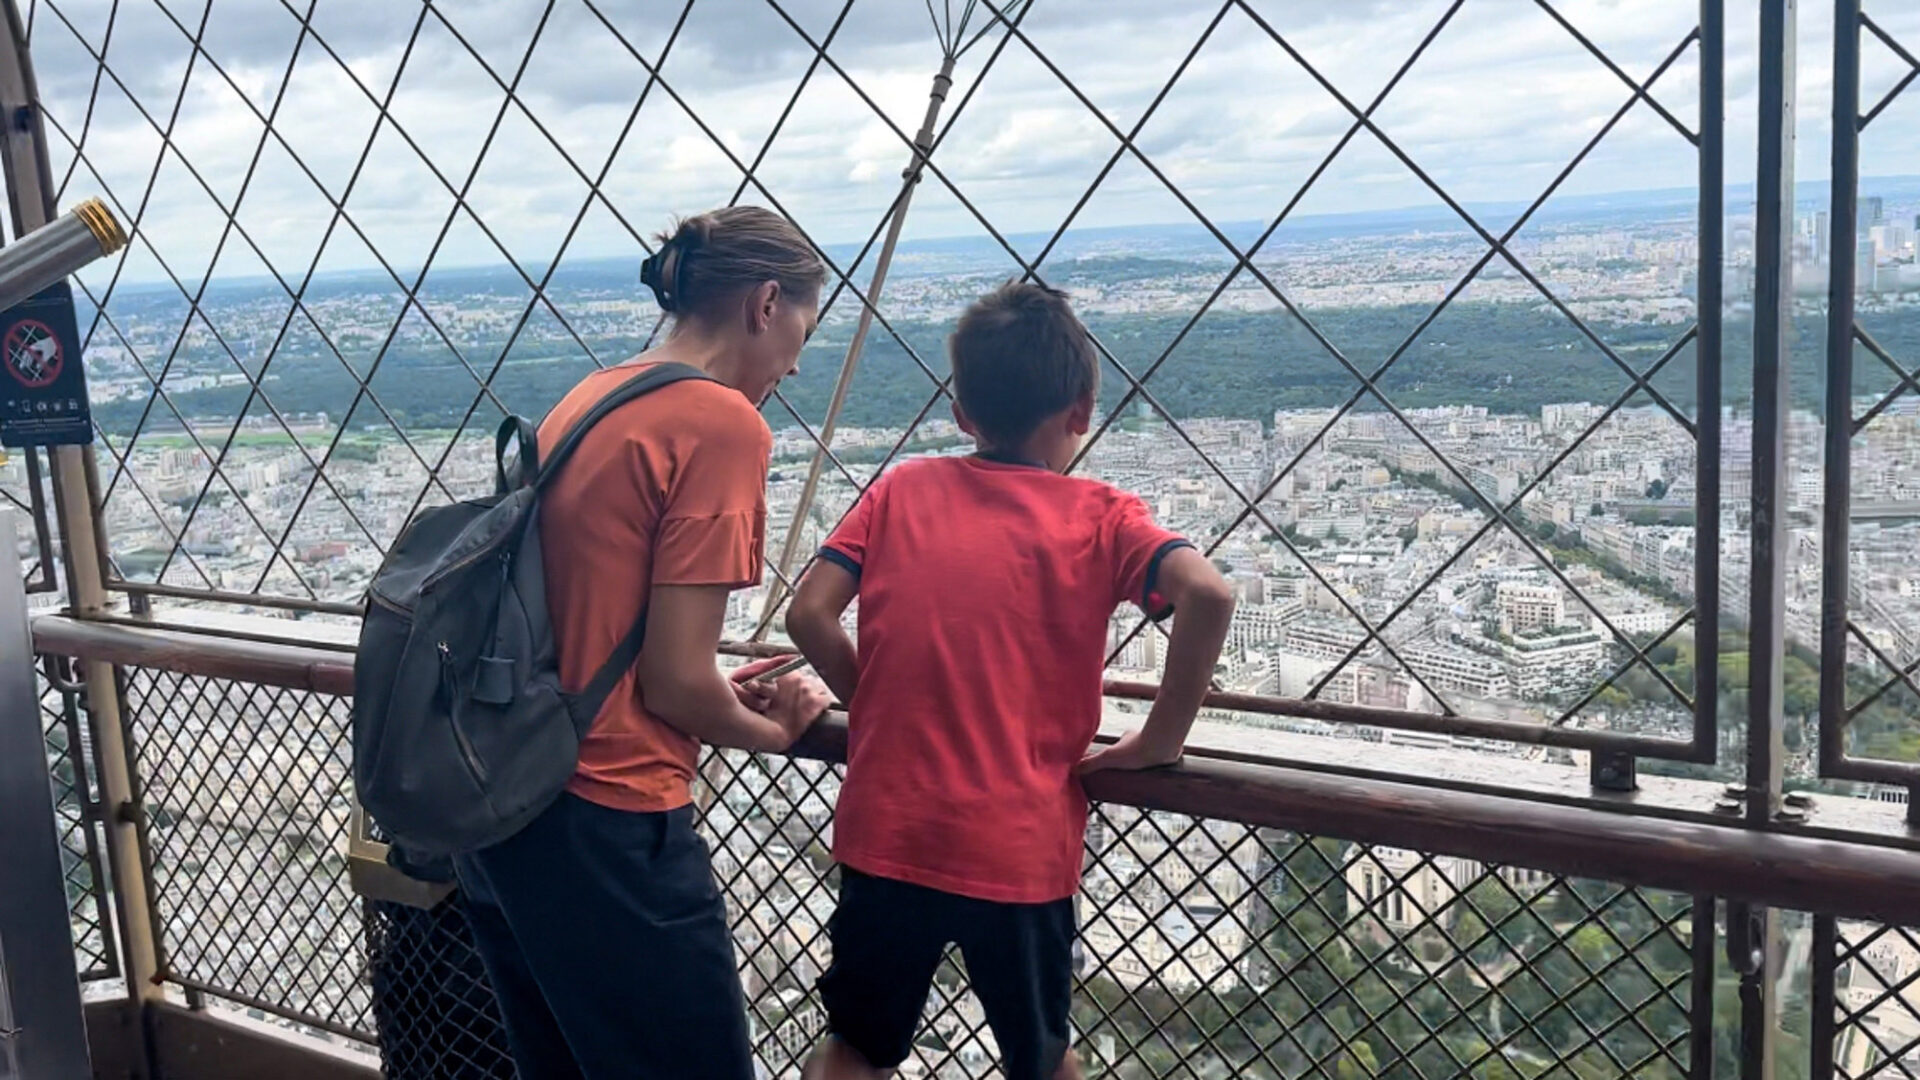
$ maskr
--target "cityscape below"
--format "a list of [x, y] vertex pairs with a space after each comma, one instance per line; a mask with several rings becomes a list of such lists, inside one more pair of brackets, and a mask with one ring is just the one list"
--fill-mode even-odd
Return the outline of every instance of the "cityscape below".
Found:
[[[1288, 220], [1239, 274], [1214, 237], [1194, 227], [1138, 227], [1070, 233], [1053, 247], [1041, 275], [1066, 289], [1114, 364], [1103, 375], [1103, 422], [1077, 469], [1144, 496], [1163, 522], [1193, 538], [1231, 576], [1241, 599], [1218, 687], [1245, 693], [1686, 737], [1696, 679], [1691, 611], [1698, 569], [1694, 315], [1697, 233], [1686, 192], [1573, 200], [1529, 223], [1510, 246], [1526, 275], [1465, 229], [1422, 212]], [[413, 306], [384, 274], [339, 275], [310, 287], [299, 309], [277, 285], [214, 282], [195, 315], [177, 290], [122, 286], [95, 327], [87, 356], [96, 417], [116, 463], [105, 519], [120, 572], [130, 580], [356, 603], [389, 542], [422, 505], [487, 491], [500, 407], [538, 417], [588, 369], [637, 354], [657, 328], [656, 311], [622, 266], [557, 267], [542, 303], [512, 269], [432, 271]], [[884, 461], [970, 449], [934, 395], [945, 328], [969, 300], [1019, 269], [997, 245], [946, 239], [902, 246], [816, 497], [798, 525], [804, 560]], [[1859, 433], [1854, 449], [1854, 606], [1866, 635], [1849, 653], [1867, 687], [1882, 657], [1902, 665], [1920, 656], [1920, 578], [1903, 555], [1920, 535], [1920, 399], [1899, 396]], [[1799, 335], [1788, 483], [1793, 538], [1787, 628], [1796, 650], [1816, 651], [1822, 466], [1817, 363], [1831, 226], [1824, 211], [1806, 210], [1795, 221]], [[1752, 220], [1728, 219], [1718, 572], [1725, 655], [1742, 649], [1752, 428], [1744, 405]], [[1920, 180], [1887, 180], [1860, 202], [1860, 321], [1897, 356], [1920, 339]], [[859, 302], [839, 293], [769, 419], [776, 432], [769, 491], [770, 562], [783, 546]], [[1161, 635], [1124, 610], [1114, 618], [1112, 676], [1152, 680], [1159, 672]], [[1877, 756], [1920, 757], [1895, 690], [1854, 727]], [[728, 633], [749, 637], [763, 618], [772, 572], [761, 587], [735, 594]], [[1359, 732], [1362, 736], [1544, 757], [1558, 752], [1447, 737]], [[1856, 415], [1900, 383], [1862, 362]], [[1812, 664], [1789, 671], [1789, 710], [1812, 711]], [[1241, 714], [1227, 719], [1331, 734], [1326, 725]], [[1789, 771], [1812, 775], [1809, 740]], [[1376, 376], [1380, 397], [1364, 393], [1354, 371]], [[18, 460], [0, 476], [24, 483]]]
[[[1240, 601], [1215, 683], [1222, 691], [1687, 739], [1696, 691], [1722, 694], [1720, 761], [1744, 736], [1725, 696], [1744, 685], [1753, 429], [1750, 406], [1752, 219], [1725, 223], [1724, 397], [1717, 417], [1698, 409], [1696, 207], [1686, 192], [1583, 201], [1532, 222], [1509, 244], [1524, 273], [1457, 222], [1422, 214], [1287, 222], [1242, 270], [1196, 227], [1137, 227], [1070, 234], [1049, 252], [1040, 275], [1067, 290], [1106, 354], [1100, 425], [1075, 470], [1137, 493], [1227, 572]], [[537, 418], [588, 370], [638, 354], [659, 326], [627, 263], [556, 267], [540, 301], [514, 268], [433, 270], [413, 306], [385, 273], [338, 274], [310, 283], [298, 308], [274, 282], [214, 281], [195, 313], [177, 289], [123, 285], [107, 300], [86, 352], [113, 560], [129, 581], [357, 604], [390, 542], [423, 505], [485, 494], [494, 483], [493, 430], [504, 409]], [[816, 496], [795, 519], [834, 379], [857, 323], [858, 303], [840, 293], [767, 419], [775, 434], [768, 493], [770, 564], [797, 527], [795, 575], [880, 467], [909, 457], [970, 452], [937, 393], [944, 333], [967, 302], [1021, 268], [992, 243], [909, 242], [896, 259]], [[1261, 882], [1294, 880], [1307, 840], [1284, 852], [1255, 830], [1216, 823], [1172, 836], [1150, 815], [1113, 806], [1095, 824], [1079, 963], [1129, 992], [1271, 993], [1278, 985], [1280, 930], [1259, 921]], [[704, 806], [721, 878], [754, 886], [734, 898], [742, 957], [773, 956], [777, 975], [747, 964], [759, 1030], [784, 1045], [805, 1046], [824, 1021], [806, 992], [820, 967], [835, 771], [796, 761], [765, 777], [720, 754], [734, 774]], [[1920, 659], [1920, 396], [1863, 351], [1851, 411], [1874, 415], [1853, 440], [1850, 606], [1864, 634], [1848, 648], [1855, 700]], [[1794, 222], [1796, 304], [1787, 472], [1789, 778], [1813, 787], [1821, 558], [1824, 306], [1832, 223], [1808, 201]], [[1347, 914], [1383, 943], [1457, 931], [1496, 877], [1505, 896], [1549, 909], [1546, 874], [1349, 845], [1322, 868], [1342, 882]], [[1859, 322], [1895, 356], [1920, 355], [1920, 181], [1887, 181], [1860, 205]], [[1545, 746], [1210, 709], [1208, 723], [1562, 765], [1585, 757]], [[347, 644], [353, 618], [163, 599], [166, 617]], [[1864, 709], [1851, 727], [1860, 753], [1920, 761], [1919, 703], [1898, 686]], [[957, 1046], [964, 1075], [984, 1075], [993, 1058], [977, 1006], [946, 976], [936, 985], [932, 1036]], [[1163, 664], [1162, 633], [1125, 609], [1112, 620], [1110, 678], [1153, 682]], [[174, 856], [212, 862], [247, 829], [225, 806], [162, 806], [168, 817], [211, 819]], [[173, 739], [195, 763], [253, 718], [208, 698]], [[1702, 680], [1692, 614], [1703, 568], [1719, 577], [1718, 676]], [[761, 627], [777, 573], [731, 599], [726, 636], [744, 640]], [[1697, 491], [1699, 430], [1713, 420], [1721, 433], [1717, 500]], [[340, 792], [312, 789], [289, 814], [322, 821], [346, 813]], [[302, 926], [352, 900], [339, 889], [294, 902]], [[260, 850], [261, 865], [319, 866], [338, 852]], [[1889, 970], [1920, 971], [1920, 953], [1888, 941], [1880, 959]], [[24, 489], [24, 460], [0, 465], [0, 485]], [[331, 992], [302, 971], [287, 993]], [[311, 947], [276, 928], [274, 947]], [[1047, 239], [1010, 238], [1029, 257]], [[1887, 1025], [1920, 1025], [1885, 1007]], [[275, 767], [318, 772], [298, 756]], [[1714, 506], [1717, 538], [1698, 518]]]

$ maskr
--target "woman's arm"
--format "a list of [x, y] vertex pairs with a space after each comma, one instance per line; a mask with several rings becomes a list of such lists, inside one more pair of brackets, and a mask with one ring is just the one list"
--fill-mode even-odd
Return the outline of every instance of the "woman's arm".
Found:
[[718, 668], [714, 658], [724, 625], [729, 588], [722, 586], [659, 586], [652, 589], [645, 643], [638, 662], [638, 677], [646, 710], [677, 730], [711, 745], [765, 752], [785, 751], [830, 705], [827, 694], [817, 681], [794, 675], [779, 680], [765, 715], [744, 706], [728, 678]]

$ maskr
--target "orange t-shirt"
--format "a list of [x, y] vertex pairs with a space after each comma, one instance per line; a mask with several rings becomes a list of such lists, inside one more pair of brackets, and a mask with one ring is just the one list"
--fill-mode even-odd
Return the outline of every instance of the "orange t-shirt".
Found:
[[[571, 692], [583, 688], [630, 628], [656, 584], [742, 587], [759, 582], [762, 573], [771, 434], [762, 416], [740, 392], [717, 383], [693, 379], [659, 389], [612, 412], [591, 430], [541, 499], [539, 525], [551, 617], [563, 684]], [[635, 673], [630, 671], [614, 688], [582, 743], [578, 767], [567, 791], [604, 806], [630, 811], [663, 811], [688, 804], [700, 743], [647, 712]], [[602, 398], [642, 368], [629, 364], [591, 374], [566, 395], [541, 424], [538, 441], [543, 455], [558, 446], [568, 430]]]

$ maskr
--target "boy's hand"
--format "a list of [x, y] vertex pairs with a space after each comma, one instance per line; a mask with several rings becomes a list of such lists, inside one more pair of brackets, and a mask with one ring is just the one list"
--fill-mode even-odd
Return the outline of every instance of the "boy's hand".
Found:
[[1141, 770], [1175, 764], [1182, 758], [1181, 748], [1177, 747], [1170, 752], [1152, 746], [1145, 741], [1140, 730], [1128, 732], [1112, 745], [1092, 749], [1081, 761], [1076, 771], [1081, 775], [1104, 770]]
[[741, 666], [729, 672], [734, 691], [741, 704], [755, 712], [765, 714], [773, 700], [772, 688], [765, 683], [758, 680], [758, 676], [777, 667], [794, 657], [790, 655], [760, 659]]
[[768, 706], [764, 710], [765, 715], [779, 724], [786, 733], [789, 745], [800, 738], [812, 725], [824, 715], [832, 703], [832, 695], [823, 682], [811, 676], [796, 673], [782, 677], [774, 683]]

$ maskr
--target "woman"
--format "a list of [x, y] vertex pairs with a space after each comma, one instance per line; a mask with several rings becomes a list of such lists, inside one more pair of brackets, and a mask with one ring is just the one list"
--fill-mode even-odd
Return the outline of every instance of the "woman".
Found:
[[538, 444], [549, 449], [603, 396], [646, 364], [677, 361], [711, 377], [675, 383], [620, 407], [594, 428], [543, 495], [540, 523], [548, 596], [563, 678], [571, 690], [584, 685], [646, 605], [649, 621], [639, 663], [608, 699], [583, 742], [577, 772], [560, 800], [519, 835], [460, 861], [477, 943], [503, 1014], [522, 1080], [562, 1077], [746, 1080], [754, 1075], [743, 1001], [724, 905], [694, 821], [690, 790], [701, 745], [784, 751], [830, 703], [825, 687], [809, 677], [788, 675], [769, 689], [744, 682], [773, 662], [743, 667], [730, 683], [714, 663], [730, 592], [761, 580], [771, 435], [757, 408], [796, 367], [799, 352], [814, 328], [824, 266], [802, 233], [764, 208], [734, 207], [691, 217], [667, 234], [641, 274], [674, 324], [665, 342], [630, 363], [588, 376], [556, 406], [540, 427]]

